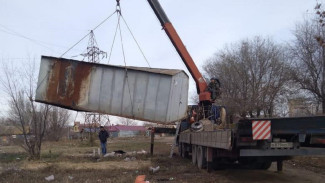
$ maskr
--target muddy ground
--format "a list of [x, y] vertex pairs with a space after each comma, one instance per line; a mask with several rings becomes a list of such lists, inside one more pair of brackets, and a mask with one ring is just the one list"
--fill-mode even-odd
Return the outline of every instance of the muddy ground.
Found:
[[[325, 157], [319, 157], [297, 158], [285, 162], [284, 167], [284, 171], [280, 173], [276, 172], [275, 164], [267, 171], [241, 169], [235, 166], [220, 170], [216, 170], [211, 173], [198, 169], [192, 165], [190, 160], [181, 158], [177, 156], [171, 159], [168, 157], [171, 145], [173, 139], [169, 137], [157, 138], [154, 149], [155, 153], [154, 157], [142, 152], [150, 150], [150, 138], [136, 138], [114, 139], [109, 141], [108, 147], [108, 151], [119, 150], [123, 150], [130, 153], [128, 155], [117, 157], [111, 157], [101, 158], [92, 156], [93, 150], [98, 147], [89, 147], [87, 143], [78, 141], [50, 142], [45, 142], [41, 160], [35, 161], [28, 161], [27, 156], [19, 146], [0, 146], [0, 182], [105, 182], [126, 182], [128, 183], [133, 182], [138, 175], [146, 175], [146, 179], [151, 183], [156, 182], [187, 182], [191, 183], [202, 182], [270, 182], [324, 182], [325, 178]], [[160, 166], [159, 172], [153, 174], [148, 171], [150, 166], [155, 167]], [[54, 180], [50, 181], [44, 179], [50, 175], [54, 175]]]

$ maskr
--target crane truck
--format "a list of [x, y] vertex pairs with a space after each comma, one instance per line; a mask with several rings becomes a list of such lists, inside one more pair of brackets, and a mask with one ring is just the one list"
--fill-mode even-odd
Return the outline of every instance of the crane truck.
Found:
[[[225, 164], [233, 164], [235, 163], [247, 168], [258, 169], [268, 169], [272, 162], [277, 162], [277, 170], [281, 172], [283, 165], [283, 161], [291, 158], [295, 156], [320, 155], [325, 155], [325, 148], [325, 116], [286, 118], [271, 118], [241, 119], [234, 123], [230, 124], [223, 121], [224, 111], [224, 107], [215, 105], [211, 98], [210, 93], [207, 89], [208, 85], [196, 65], [169, 19], [163, 9], [158, 0], [147, 0], [165, 31], [194, 80], [196, 84], [197, 92], [199, 96], [199, 101], [198, 105], [189, 106], [188, 117], [181, 123], [177, 141], [179, 152], [182, 157], [191, 157], [192, 163], [200, 169], [206, 168], [209, 172], [214, 168], [222, 167]], [[218, 119], [227, 124], [222, 128], [214, 128], [213, 124], [203, 126], [207, 130], [201, 130], [205, 121], [211, 121], [211, 119]], [[212, 109], [217, 109], [218, 117]]]

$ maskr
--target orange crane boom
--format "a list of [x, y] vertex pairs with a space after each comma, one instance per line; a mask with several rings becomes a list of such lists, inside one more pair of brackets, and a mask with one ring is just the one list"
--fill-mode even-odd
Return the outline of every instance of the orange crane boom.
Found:
[[162, 8], [158, 0], [148, 0], [149, 3], [151, 7], [154, 11], [162, 26], [166, 33], [182, 59], [193, 78], [196, 84], [197, 90], [198, 95], [199, 93], [199, 98], [200, 102], [205, 101], [210, 101], [210, 92], [206, 91], [207, 89], [207, 84], [192, 58], [175, 29]]

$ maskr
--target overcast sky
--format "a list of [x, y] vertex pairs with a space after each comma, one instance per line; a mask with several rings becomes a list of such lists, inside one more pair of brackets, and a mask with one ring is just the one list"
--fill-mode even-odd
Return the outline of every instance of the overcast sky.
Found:
[[[203, 63], [216, 52], [228, 44], [235, 43], [243, 39], [250, 38], [257, 36], [269, 37], [280, 43], [285, 43], [293, 39], [292, 32], [296, 24], [312, 14], [316, 1], [312, 0], [159, 0], [200, 70]], [[23, 64], [27, 57], [34, 57], [39, 60], [41, 55], [53, 56], [58, 57], [107, 17], [115, 11], [116, 0], [0, 0], [0, 59], [5, 62], [13, 62], [18, 65]], [[180, 58], [162, 29], [159, 22], [146, 0], [121, 0], [122, 13], [149, 61], [151, 67], [187, 70]], [[128, 65], [139, 66], [147, 66], [145, 61], [125, 26], [122, 24], [123, 37], [126, 54], [126, 61]], [[108, 53], [112, 43], [117, 17], [113, 16], [96, 30], [95, 34], [99, 47]], [[84, 52], [87, 46], [88, 37], [72, 50], [66, 54], [65, 58], [81, 59], [83, 57], [74, 57]], [[110, 64], [123, 65], [120, 42], [116, 40]], [[191, 78], [190, 87], [190, 94], [194, 92], [194, 83]], [[3, 93], [0, 93], [0, 104], [5, 105]], [[103, 59], [101, 63], [107, 63], [107, 59]]]

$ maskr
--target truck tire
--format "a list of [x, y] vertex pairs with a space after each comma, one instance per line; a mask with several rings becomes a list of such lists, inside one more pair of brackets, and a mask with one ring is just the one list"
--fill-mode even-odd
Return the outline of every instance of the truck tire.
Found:
[[179, 156], [183, 157], [182, 156], [182, 151], [183, 153], [182, 147], [182, 143], [179, 143], [178, 146], [178, 150]]
[[260, 167], [261, 170], [267, 170], [271, 167], [272, 161], [266, 161], [262, 163]]
[[272, 161], [268, 160], [264, 160], [257, 158], [247, 158], [245, 159], [241, 159], [243, 160], [239, 161], [240, 165], [244, 168], [250, 169], [261, 170], [265, 170], [269, 169], [272, 163]]
[[196, 151], [197, 159], [196, 157], [197, 161], [197, 165], [199, 169], [203, 169], [206, 168], [206, 163], [207, 165], [206, 159], [205, 152], [206, 154], [205, 147], [199, 146], [198, 145]]
[[196, 145], [192, 145], [192, 164], [196, 165], [197, 163], [197, 146]]
[[184, 158], [188, 158], [189, 156], [189, 152], [188, 154], [187, 147], [186, 148], [187, 144], [183, 143], [182, 144], [181, 149], [182, 151], [181, 156]]

